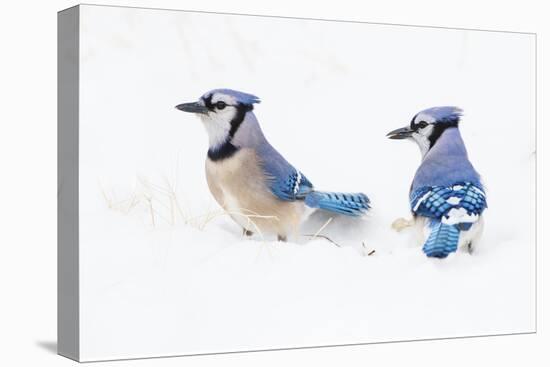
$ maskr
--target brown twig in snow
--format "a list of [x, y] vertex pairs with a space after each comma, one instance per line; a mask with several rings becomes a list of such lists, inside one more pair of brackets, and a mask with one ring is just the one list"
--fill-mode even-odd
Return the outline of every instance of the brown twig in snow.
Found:
[[341, 247], [341, 245], [340, 245], [336, 242], [327, 236], [320, 234], [303, 234], [303, 236], [305, 236], [309, 237], [313, 239], [318, 238], [323, 238], [327, 240], [338, 247]]

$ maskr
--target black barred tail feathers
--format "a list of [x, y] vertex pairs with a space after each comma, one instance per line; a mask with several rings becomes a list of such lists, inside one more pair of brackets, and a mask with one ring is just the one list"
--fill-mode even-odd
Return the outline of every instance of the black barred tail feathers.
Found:
[[326, 192], [312, 191], [305, 198], [305, 204], [312, 208], [317, 208], [340, 214], [351, 216], [360, 216], [366, 213], [370, 208], [370, 200], [364, 193], [346, 193]]

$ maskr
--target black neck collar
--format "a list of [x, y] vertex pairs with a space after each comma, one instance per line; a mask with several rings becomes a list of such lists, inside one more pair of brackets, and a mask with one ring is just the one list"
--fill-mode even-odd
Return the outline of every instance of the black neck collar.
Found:
[[238, 104], [236, 107], [236, 114], [230, 122], [230, 129], [227, 137], [225, 141], [217, 147], [209, 149], [207, 154], [209, 158], [213, 161], [217, 161], [225, 159], [230, 157], [234, 155], [240, 148], [234, 145], [232, 141], [237, 131], [243, 122], [247, 112], [253, 110], [253, 105]]
[[213, 161], [219, 161], [230, 157], [234, 155], [239, 149], [239, 148], [233, 145], [231, 141], [227, 140], [216, 148], [210, 148], [207, 153], [208, 158]]
[[432, 132], [428, 138], [430, 145], [428, 150], [430, 150], [436, 143], [439, 139], [443, 133], [445, 131], [450, 128], [457, 128], [458, 126], [458, 120], [456, 123], [436, 124], [433, 129]]

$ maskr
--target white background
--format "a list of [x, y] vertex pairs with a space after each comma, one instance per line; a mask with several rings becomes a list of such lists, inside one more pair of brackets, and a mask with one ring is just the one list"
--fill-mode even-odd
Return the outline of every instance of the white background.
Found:
[[[2, 11], [8, 17], [2, 24], [2, 44], [13, 46], [13, 50], [5, 50], [2, 71], [3, 87], [3, 104], [2, 165], [4, 169], [2, 191], [8, 200], [2, 215], [3, 230], [2, 237], [2, 287], [4, 291], [2, 309], [2, 347], [9, 365], [36, 363], [66, 364], [71, 363], [48, 352], [55, 338], [55, 197], [56, 186], [55, 163], [55, 11], [74, 4], [67, 2], [51, 2], [48, 6], [37, 4], [34, 8], [27, 4], [24, 8]], [[326, 364], [333, 364], [344, 361], [348, 365], [370, 363], [377, 365], [403, 363], [416, 359], [424, 365], [436, 364], [443, 357], [449, 365], [484, 362], [503, 365], [525, 363], [527, 358], [545, 357], [542, 348], [545, 328], [540, 326], [544, 319], [539, 312], [539, 335], [376, 345], [348, 348], [200, 357], [180, 359], [155, 360], [155, 364], [185, 363], [209, 365], [233, 363], [237, 365], [279, 364], [293, 362]], [[239, 8], [236, 3], [229, 4], [210, 2], [203, 4], [188, 2], [183, 6], [174, 2], [136, 2], [118, 2], [122, 5], [136, 5], [278, 15], [300, 16], [414, 24], [514, 30], [539, 32], [539, 43], [548, 32], [542, 29], [542, 10], [528, 7], [524, 1], [521, 6], [505, 8], [499, 3], [467, 6], [464, 2], [456, 9], [435, 2], [422, 7], [419, 3], [394, 5], [324, 7], [317, 3], [314, 8], [303, 5], [277, 3], [278, 8], [243, 3]], [[542, 280], [539, 276], [539, 301], [542, 302]], [[539, 139], [539, 167], [542, 161], [542, 147]], [[147, 365], [147, 361], [120, 363]], [[539, 265], [545, 255], [542, 249], [539, 253]], [[545, 130], [538, 128], [540, 140]], [[543, 56], [543, 48], [539, 46], [539, 57]], [[544, 119], [539, 110], [539, 123]], [[544, 242], [539, 235], [539, 246]], [[539, 88], [539, 100], [543, 99]]]
[[[81, 9], [79, 140], [80, 334], [80, 359], [93, 360], [382, 341], [527, 332], [534, 330], [534, 259], [532, 173], [534, 142], [534, 36], [519, 34], [210, 14], [84, 5]], [[364, 191], [371, 197], [373, 208], [365, 221], [338, 217], [321, 232], [346, 247], [338, 248], [324, 239], [279, 243], [267, 237], [243, 238], [238, 227], [226, 215], [212, 220], [201, 231], [169, 210], [175, 203], [162, 192], [172, 186], [183, 218], [194, 218], [218, 210], [206, 185], [203, 168], [207, 137], [199, 119], [172, 107], [220, 85], [253, 92], [263, 100], [254, 110], [268, 139], [321, 190]], [[482, 175], [489, 199], [484, 236], [475, 245], [474, 257], [461, 250], [444, 261], [427, 259], [408, 233], [396, 234], [389, 226], [398, 216], [409, 216], [407, 193], [420, 158], [415, 145], [388, 140], [385, 133], [406, 124], [420, 109], [439, 104], [455, 104], [465, 109], [461, 130], [474, 164]], [[316, 233], [331, 215], [317, 212], [300, 233]], [[126, 200], [137, 204], [129, 209]]]

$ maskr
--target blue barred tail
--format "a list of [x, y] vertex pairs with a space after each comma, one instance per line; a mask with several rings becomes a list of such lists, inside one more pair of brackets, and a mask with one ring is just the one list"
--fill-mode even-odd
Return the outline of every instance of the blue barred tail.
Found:
[[456, 251], [457, 249], [459, 239], [460, 231], [456, 225], [451, 225], [438, 222], [434, 222], [431, 227], [431, 232], [423, 247], [423, 251], [428, 257], [445, 258], [451, 253]]
[[353, 216], [362, 216], [370, 207], [370, 201], [366, 195], [362, 193], [344, 193], [324, 192], [314, 191], [305, 196], [305, 204], [312, 208], [318, 208], [344, 215]]

